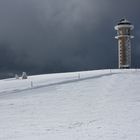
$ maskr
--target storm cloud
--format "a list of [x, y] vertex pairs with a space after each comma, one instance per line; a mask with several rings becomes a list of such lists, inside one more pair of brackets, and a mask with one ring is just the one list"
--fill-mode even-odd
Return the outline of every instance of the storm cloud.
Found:
[[104, 1], [100, 0], [23, 0], [0, 0], [0, 69], [1, 73], [6, 72], [17, 72], [26, 71], [31, 74], [58, 72], [70, 71], [85, 70], [105, 68], [117, 68], [117, 42], [114, 38], [116, 33], [114, 27], [119, 19], [125, 17], [132, 22], [135, 26], [134, 34], [135, 38], [132, 43], [132, 61], [133, 67], [140, 66], [140, 60], [139, 62], [140, 54], [140, 43], [139, 39], [140, 35], [140, 22], [139, 17], [140, 7], [139, 9], [140, 2], [137, 0], [116, 0], [108, 0]]

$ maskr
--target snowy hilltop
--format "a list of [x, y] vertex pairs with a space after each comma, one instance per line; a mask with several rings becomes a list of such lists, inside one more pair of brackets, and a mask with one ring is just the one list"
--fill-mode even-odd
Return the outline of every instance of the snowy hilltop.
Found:
[[0, 80], [0, 140], [139, 140], [140, 138], [140, 70], [131, 69], [127, 70], [121, 69], [123, 70], [103, 70], [80, 72], [56, 74], [39, 75], [35, 76], [30, 76], [25, 80], [13, 78], [11, 79]]

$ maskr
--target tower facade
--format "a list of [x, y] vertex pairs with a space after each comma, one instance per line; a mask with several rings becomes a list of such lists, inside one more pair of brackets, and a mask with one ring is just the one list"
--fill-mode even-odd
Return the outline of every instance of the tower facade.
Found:
[[121, 68], [130, 68], [131, 66], [131, 39], [135, 37], [133, 36], [132, 35], [132, 31], [134, 28], [134, 27], [129, 21], [125, 19], [121, 19], [117, 25], [115, 26], [115, 30], [117, 30], [117, 36], [114, 37], [118, 40], [118, 67]]

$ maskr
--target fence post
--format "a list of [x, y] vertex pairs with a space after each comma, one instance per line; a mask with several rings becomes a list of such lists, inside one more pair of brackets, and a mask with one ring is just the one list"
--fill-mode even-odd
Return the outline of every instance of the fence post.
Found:
[[33, 88], [33, 81], [31, 81], [31, 88]]
[[110, 73], [112, 73], [112, 70], [110, 68]]
[[80, 79], [80, 73], [78, 73], [78, 79]]

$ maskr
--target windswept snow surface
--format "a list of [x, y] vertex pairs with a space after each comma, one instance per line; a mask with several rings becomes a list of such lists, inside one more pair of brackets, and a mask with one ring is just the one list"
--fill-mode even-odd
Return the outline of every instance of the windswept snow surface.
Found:
[[12, 79], [0, 80], [0, 140], [139, 140], [140, 138], [140, 70], [104, 70], [81, 72], [70, 73], [54, 74], [31, 76], [26, 80], [20, 80]]

